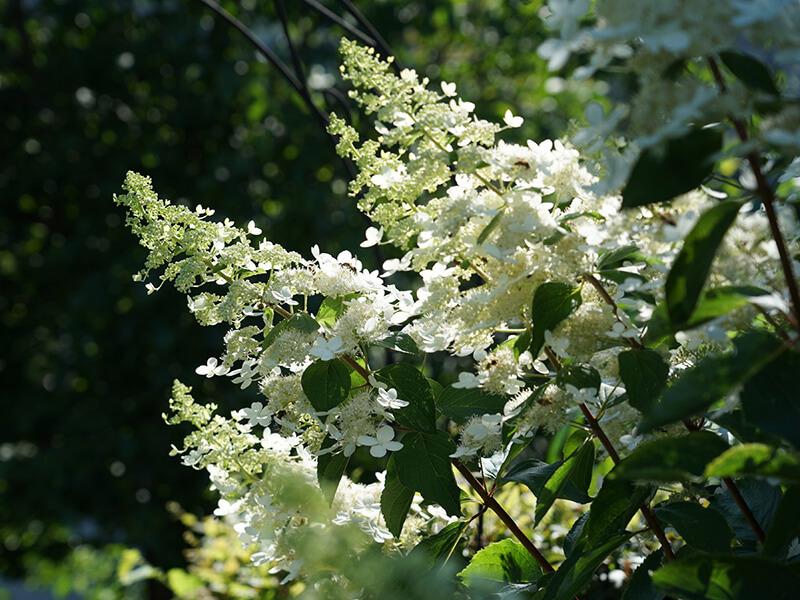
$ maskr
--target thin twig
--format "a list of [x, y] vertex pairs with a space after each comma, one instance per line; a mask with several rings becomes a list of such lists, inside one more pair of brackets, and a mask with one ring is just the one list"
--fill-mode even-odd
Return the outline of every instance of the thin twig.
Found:
[[[761, 168], [759, 157], [753, 150], [746, 154], [746, 158], [755, 177], [758, 191], [765, 209], [772, 235], [776, 243], [782, 268], [792, 302], [792, 316], [793, 324], [796, 328], [800, 328], [800, 292], [793, 272], [792, 261], [787, 249], [774, 206], [776, 199], [774, 193]], [[723, 75], [714, 57], [708, 57], [708, 63], [716, 83], [721, 93], [727, 93], [727, 88]], [[743, 143], [749, 140], [746, 124], [739, 119], [731, 118], [732, 122], [739, 138]]]
[[377, 47], [377, 41], [359, 29], [337, 15], [316, 0], [303, 0], [305, 4], [330, 21], [343, 29], [365, 44], [373, 47]]
[[[615, 447], [606, 434], [599, 422], [585, 403], [580, 403], [579, 407], [592, 431], [601, 443], [615, 465], [619, 463], [621, 459]], [[674, 553], [661, 524], [656, 516], [647, 504], [641, 504], [640, 509], [642, 514], [649, 527], [653, 532], [659, 541], [664, 551], [666, 559], [670, 560], [674, 559]], [[561, 366], [560, 362], [554, 352], [545, 345], [544, 351], [556, 370], [560, 370]]]
[[494, 512], [539, 564], [545, 572], [555, 572], [554, 568], [543, 554], [541, 553], [533, 542], [519, 527], [514, 520], [497, 501], [481, 484], [464, 464], [457, 459], [452, 459], [452, 463], [456, 468], [479, 495], [486, 506], [487, 506]]

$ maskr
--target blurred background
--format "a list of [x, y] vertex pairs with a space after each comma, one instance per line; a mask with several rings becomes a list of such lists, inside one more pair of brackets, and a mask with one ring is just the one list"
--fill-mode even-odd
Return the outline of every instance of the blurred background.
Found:
[[[0, 0], [0, 483], [0, 577], [7, 597], [22, 598], [21, 583], [76, 597], [117, 598], [110, 582], [122, 548], [136, 548], [149, 563], [163, 569], [185, 564], [186, 539], [178, 509], [205, 516], [214, 506], [205, 475], [184, 467], [167, 452], [185, 433], [162, 423], [173, 378], [193, 384], [199, 399], [234, 405], [250, 401], [244, 391], [195, 376], [194, 368], [220, 351], [223, 330], [199, 327], [187, 313], [184, 297], [169, 289], [150, 297], [130, 279], [145, 257], [111, 199], [129, 168], [150, 175], [162, 197], [216, 208], [217, 216], [256, 222], [272, 240], [304, 253], [317, 241], [328, 252], [357, 247], [366, 225], [346, 192], [347, 175], [329, 140], [298, 95], [244, 37], [197, 0]], [[438, 80], [457, 81], [460, 95], [476, 103], [479, 116], [499, 118], [508, 107], [527, 120], [517, 139], [562, 136], [590, 98], [602, 91], [549, 75], [535, 48], [545, 39], [538, 1], [490, 0], [372, 0], [356, 4], [393, 50], [399, 62]], [[286, 0], [287, 21], [315, 101], [323, 109], [339, 88], [337, 44], [346, 31], [321, 13], [320, 5], [352, 25], [359, 25], [344, 0]], [[291, 58], [275, 1], [243, 0], [221, 3], [290, 65]], [[335, 108], [341, 114], [352, 109], [343, 95]], [[364, 262], [374, 265], [376, 256], [362, 252]]]

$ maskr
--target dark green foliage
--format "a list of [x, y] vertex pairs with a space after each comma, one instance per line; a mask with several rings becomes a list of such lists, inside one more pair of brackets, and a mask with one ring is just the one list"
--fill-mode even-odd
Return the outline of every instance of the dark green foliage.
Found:
[[303, 373], [301, 381], [303, 390], [314, 408], [319, 411], [328, 411], [342, 403], [348, 396], [351, 384], [350, 377], [350, 369], [338, 359], [326, 361], [317, 361], [308, 366]]
[[[323, 491], [331, 503], [335, 495], [336, 490], [349, 461], [349, 457], [340, 452], [336, 454], [332, 453], [323, 454], [319, 456], [317, 464], [317, 478]], [[328, 448], [335, 443], [332, 438], [326, 437], [321, 446], [322, 450]]]
[[711, 553], [723, 553], [729, 550], [733, 538], [733, 534], [723, 515], [712, 507], [705, 508], [694, 502], [681, 501], [660, 506], [655, 511], [655, 515], [660, 521], [673, 527], [691, 547]]
[[655, 572], [652, 578], [657, 587], [666, 593], [690, 600], [722, 600], [759, 598], [767, 597], [771, 600], [791, 600], [795, 598], [797, 590], [800, 585], [800, 576], [794, 571], [774, 561], [752, 556], [713, 556], [693, 554], [684, 558], [667, 563]]
[[[763, 530], [768, 531], [778, 508], [782, 496], [780, 488], [763, 480], [747, 479], [738, 479], [736, 484], [740, 493]], [[711, 505], [724, 515], [736, 538], [745, 543], [755, 543], [757, 538], [728, 490], [724, 488], [711, 498]]]
[[426, 566], [431, 569], [442, 566], [453, 558], [458, 556], [458, 551], [463, 541], [463, 533], [466, 527], [466, 523], [462, 521], [457, 521], [448, 525], [437, 533], [423, 540], [414, 547], [409, 555], [413, 558], [418, 558]]
[[779, 95], [779, 91], [773, 75], [767, 66], [762, 62], [751, 55], [735, 51], [722, 51], [719, 55], [724, 65], [746, 86], [751, 89], [767, 93], [773, 95]]
[[552, 329], [571, 314], [581, 303], [580, 287], [560, 282], [547, 282], [540, 285], [534, 293], [531, 315], [533, 326], [531, 337], [530, 352], [537, 357], [544, 343], [545, 332]]
[[635, 165], [623, 191], [623, 207], [630, 208], [670, 200], [699, 186], [712, 171], [715, 161], [715, 156], [722, 146], [722, 135], [718, 128], [694, 129], [681, 137], [669, 140], [663, 149], [648, 148], [642, 153]]
[[397, 363], [382, 369], [376, 373], [376, 378], [381, 381], [396, 389], [399, 398], [406, 401], [409, 405], [395, 412], [398, 424], [416, 431], [422, 431], [431, 433], [435, 431], [435, 410], [434, 397], [429, 380], [413, 365], [406, 363]]
[[736, 387], [746, 381], [783, 352], [784, 348], [776, 337], [762, 332], [751, 332], [737, 338], [734, 342], [735, 349], [732, 353], [710, 356], [701, 360], [692, 368], [681, 375], [680, 379], [665, 392], [659, 401], [646, 410], [638, 429], [643, 432], [648, 432], [656, 428], [703, 412], [716, 402], [722, 399]]
[[440, 504], [450, 514], [458, 517], [461, 513], [460, 502], [460, 492], [454, 478], [449, 456], [455, 451], [455, 446], [445, 432], [437, 432], [433, 434], [416, 432], [405, 435], [402, 440], [403, 448], [393, 455], [399, 481], [407, 488], [420, 492], [426, 500]]
[[464, 422], [470, 417], [477, 414], [488, 414], [501, 413], [508, 399], [504, 396], [489, 393], [476, 388], [468, 389], [455, 388], [449, 386], [444, 388], [437, 400], [437, 406], [442, 413], [457, 422]]
[[650, 554], [634, 572], [626, 589], [622, 597], [623, 600], [663, 600], [664, 594], [657, 589], [652, 581], [651, 572], [657, 569], [662, 564], [663, 556], [663, 551], [659, 550]]
[[666, 280], [666, 301], [667, 309], [672, 325], [677, 328], [688, 322], [694, 312], [718, 248], [723, 240], [725, 234], [735, 220], [742, 205], [739, 201], [725, 201], [714, 206], [703, 213], [685, 239], [681, 250], [675, 260]]
[[390, 457], [387, 466], [384, 490], [381, 495], [380, 503], [382, 512], [388, 529], [398, 539], [414, 497], [414, 490], [403, 485], [399, 478], [394, 457]]
[[653, 495], [653, 488], [643, 485], [637, 485], [627, 481], [610, 478], [605, 482], [592, 504], [588, 519], [583, 529], [583, 538], [590, 547], [600, 544], [610, 536], [621, 533], [643, 504], [647, 503]]
[[620, 353], [618, 357], [620, 376], [624, 384], [630, 404], [641, 411], [646, 411], [657, 399], [665, 387], [669, 371], [669, 367], [659, 353], [648, 349], [632, 349]]
[[791, 443], [795, 448], [800, 449], [800, 395], [797, 384], [797, 377], [800, 372], [800, 353], [788, 350], [766, 365], [745, 382], [740, 396], [745, 418], [751, 423], [766, 432], [782, 437]]
[[679, 437], [663, 437], [641, 444], [609, 474], [609, 478], [636, 481], [666, 482], [677, 481], [687, 481], [701, 478], [704, 474], [707, 464], [726, 450], [729, 445], [721, 438], [709, 431], [692, 432]]

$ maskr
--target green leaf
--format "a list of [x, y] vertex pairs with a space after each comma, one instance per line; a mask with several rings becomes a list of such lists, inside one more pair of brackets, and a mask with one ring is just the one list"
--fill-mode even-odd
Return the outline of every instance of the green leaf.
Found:
[[728, 446], [724, 440], [711, 432], [700, 431], [677, 437], [663, 437], [641, 444], [613, 470], [609, 474], [609, 478], [636, 481], [666, 482], [694, 480], [703, 476], [707, 464], [726, 450]]
[[493, 216], [493, 217], [480, 233], [477, 239], [477, 243], [478, 245], [482, 244], [497, 227], [499, 224], [504, 214], [505, 209], [501, 209], [498, 213]]
[[745, 475], [774, 478], [789, 483], [800, 483], [800, 458], [780, 448], [758, 443], [750, 443], [732, 447], [708, 464], [705, 473], [707, 477], [736, 477]]
[[709, 321], [729, 313], [750, 303], [753, 298], [769, 294], [766, 290], [753, 286], [722, 286], [706, 290], [701, 297], [688, 321], [682, 327], [683, 331], [703, 324]]
[[708, 556], [697, 554], [669, 562], [653, 573], [652, 579], [656, 586], [667, 594], [674, 595], [687, 600], [744, 600], [766, 598], [770, 600], [794, 600], [800, 587], [800, 576], [781, 564], [770, 560], [751, 556]]
[[645, 259], [636, 245], [626, 245], [607, 252], [599, 256], [596, 267], [598, 271], [613, 269], [623, 266], [626, 261], [632, 262], [633, 261], [641, 262]]
[[724, 51], [719, 53], [720, 58], [725, 66], [729, 69], [734, 76], [738, 79], [747, 87], [753, 90], [765, 92], [772, 95], [778, 96], [780, 93], [776, 84], [772, 73], [768, 67], [761, 61], [750, 55], [734, 51]]
[[693, 314], [717, 251], [727, 231], [735, 220], [742, 205], [739, 201], [724, 201], [715, 205], [702, 214], [685, 239], [681, 250], [675, 260], [667, 277], [665, 286], [667, 310], [673, 327], [679, 327], [688, 322]]
[[642, 412], [648, 409], [658, 398], [666, 386], [669, 370], [669, 366], [658, 352], [648, 349], [633, 349], [622, 352], [618, 356], [619, 370], [620, 376], [624, 384], [630, 404]]
[[766, 365], [745, 382], [740, 395], [743, 411], [747, 420], [766, 432], [780, 436], [790, 442], [796, 448], [800, 449], [800, 394], [798, 394], [797, 379], [800, 372], [800, 353], [787, 351]]
[[316, 317], [317, 322], [328, 327], [332, 327], [345, 310], [347, 301], [355, 297], [355, 294], [350, 294], [344, 297], [325, 298], [322, 302], [317, 312]]
[[650, 554], [634, 572], [630, 579], [628, 586], [622, 596], [622, 600], [663, 600], [664, 594], [658, 591], [652, 581], [651, 573], [662, 565], [663, 553], [661, 549]]
[[711, 418], [711, 420], [734, 435], [738, 441], [748, 443], [752, 442], [765, 443], [776, 445], [781, 443], [778, 438], [769, 434], [763, 432], [747, 420], [742, 409], [737, 409], [733, 411], [715, 414]]
[[640, 508], [650, 500], [653, 490], [648, 486], [636, 485], [631, 482], [607, 477], [592, 504], [584, 531], [584, 537], [589, 547], [596, 546], [609, 537], [623, 531]]
[[[766, 531], [772, 522], [779, 505], [781, 498], [780, 488], [772, 485], [765, 480], [747, 479], [741, 479], [736, 482], [739, 491], [761, 527]], [[711, 505], [724, 515], [736, 537], [743, 542], [756, 543], [756, 537], [736, 502], [727, 489], [723, 487], [721, 492], [711, 497]]]
[[581, 592], [591, 580], [594, 573], [607, 556], [629, 539], [634, 534], [626, 533], [606, 539], [601, 545], [594, 547], [589, 547], [582, 545], [574, 550], [572, 554], [561, 564], [555, 574], [548, 582], [543, 600], [574, 600], [575, 596]]
[[718, 286], [704, 291], [691, 316], [687, 322], [676, 326], [671, 323], [664, 303], [659, 303], [652, 314], [643, 342], [649, 346], [657, 346], [663, 341], [678, 331], [686, 331], [699, 326], [709, 321], [727, 314], [750, 303], [754, 297], [765, 295], [769, 292], [754, 286]]
[[699, 361], [696, 366], [688, 370], [665, 392], [660, 401], [644, 412], [644, 417], [637, 429], [642, 433], [646, 433], [656, 428], [691, 416], [706, 410], [714, 403], [721, 400], [780, 354], [785, 349], [780, 340], [773, 336], [762, 332], [752, 332], [738, 337], [734, 342], [734, 352], [725, 354], [709, 356]]
[[568, 384], [580, 389], [590, 388], [596, 390], [600, 390], [601, 381], [601, 377], [598, 371], [590, 365], [578, 364], [561, 367], [556, 376], [556, 384], [563, 388]]
[[406, 363], [397, 363], [377, 371], [375, 375], [377, 379], [396, 389], [399, 398], [406, 401], [409, 405], [401, 409], [394, 411], [397, 423], [403, 427], [416, 431], [420, 431], [432, 433], [436, 431], [435, 422], [435, 407], [433, 393], [428, 379], [413, 365]]
[[681, 137], [669, 140], [663, 150], [654, 148], [647, 149], [640, 155], [622, 192], [624, 209], [668, 200], [698, 187], [713, 170], [715, 156], [722, 146], [722, 134], [718, 128], [695, 129]]
[[655, 513], [658, 519], [672, 526], [691, 547], [710, 553], [724, 553], [729, 550], [733, 537], [733, 533], [723, 515], [713, 507], [704, 508], [695, 502], [680, 501], [656, 507]]
[[395, 538], [399, 538], [414, 496], [414, 490], [403, 485], [398, 476], [394, 454], [389, 459], [386, 472], [384, 488], [380, 498], [381, 512], [388, 528]]
[[800, 536], [800, 497], [800, 486], [795, 486], [788, 489], [784, 494], [779, 504], [772, 523], [766, 534], [766, 539], [763, 546], [763, 555], [780, 559], [784, 559], [794, 539]]
[[[321, 489], [330, 502], [332, 502], [340, 481], [349, 461], [349, 457], [340, 452], [336, 454], [332, 453], [323, 454], [318, 457], [317, 466], [317, 478]], [[327, 435], [321, 445], [321, 449], [326, 449], [332, 446], [336, 442]]]
[[430, 569], [443, 566], [449, 561], [451, 557], [458, 554], [457, 550], [462, 541], [462, 537], [467, 524], [462, 521], [457, 521], [448, 525], [437, 533], [419, 542], [412, 550], [410, 554], [411, 558], [424, 559], [422, 562], [427, 564]]
[[519, 543], [510, 539], [506, 539], [493, 543], [479, 551], [473, 556], [466, 568], [459, 572], [458, 576], [467, 587], [490, 590], [498, 588], [497, 583], [526, 583], [536, 581], [542, 574], [542, 570], [528, 551]]
[[545, 331], [553, 329], [579, 307], [582, 301], [580, 287], [560, 282], [545, 282], [540, 285], [534, 293], [531, 316], [533, 325], [530, 350], [533, 356], [538, 356], [544, 343]]
[[563, 546], [565, 557], [569, 557], [578, 545], [582, 538], [585, 527], [591, 513], [587, 512], [581, 515], [573, 524], [564, 539]]
[[548, 479], [542, 487], [538, 496], [535, 511], [535, 523], [538, 524], [558, 497], [563, 494], [563, 490], [568, 481], [577, 479], [582, 485], [585, 481], [587, 490], [589, 482], [585, 480], [585, 474], [588, 470], [590, 480], [592, 467], [594, 463], [595, 450], [592, 442], [588, 441], [578, 451], [563, 462]]
[[489, 393], [476, 388], [466, 389], [449, 387], [444, 388], [437, 402], [440, 411], [458, 423], [462, 423], [474, 415], [502, 413], [508, 399], [504, 396]]
[[393, 454], [399, 480], [405, 487], [420, 492], [427, 501], [439, 504], [451, 515], [460, 517], [460, 491], [455, 481], [449, 456], [455, 451], [455, 446], [445, 432], [440, 431], [432, 434], [416, 432], [408, 433], [402, 438], [403, 448]]
[[[564, 461], [558, 461], [550, 464], [534, 459], [527, 459], [512, 466], [502, 480], [504, 482], [512, 481], [526, 485], [538, 499], [545, 484], [553, 475], [558, 468], [562, 466]], [[585, 490], [581, 490], [571, 478], [559, 492], [559, 497], [579, 503], [588, 503], [591, 499]]]
[[302, 389], [315, 409], [319, 411], [328, 411], [342, 403], [348, 396], [350, 389], [350, 371], [348, 367], [337, 359], [326, 361], [317, 361], [308, 366], [303, 373], [301, 380]]
[[269, 347], [281, 333], [288, 330], [292, 330], [304, 333], [311, 333], [319, 331], [319, 323], [309, 315], [305, 313], [297, 313], [288, 318], [281, 321], [277, 324], [266, 334], [261, 346], [265, 349]]
[[419, 355], [419, 350], [415, 341], [407, 334], [401, 332], [397, 332], [377, 342], [376, 345], [401, 353], [411, 355]]

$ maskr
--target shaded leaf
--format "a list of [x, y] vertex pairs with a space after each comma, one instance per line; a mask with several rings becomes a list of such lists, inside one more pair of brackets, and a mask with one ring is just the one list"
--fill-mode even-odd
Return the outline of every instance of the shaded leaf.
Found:
[[427, 501], [439, 504], [451, 515], [460, 517], [460, 491], [456, 483], [451, 467], [450, 456], [455, 450], [455, 446], [446, 433], [440, 431], [433, 434], [414, 432], [405, 435], [402, 440], [403, 448], [393, 454], [399, 480], [405, 487], [420, 492]]
[[772, 335], [761, 332], [751, 332], [734, 339], [734, 351], [726, 354], [709, 356], [699, 361], [693, 368], [689, 369], [665, 392], [660, 400], [644, 413], [644, 417], [638, 428], [639, 432], [646, 433], [658, 427], [689, 417], [706, 410], [714, 403], [724, 398], [738, 386], [754, 375], [767, 364], [778, 356], [784, 349], [781, 341]]
[[767, 559], [751, 556], [716, 556], [695, 555], [667, 563], [655, 572], [651, 578], [657, 587], [666, 593], [690, 600], [719, 600], [768, 598], [772, 600], [791, 600], [796, 598], [797, 590], [800, 585], [800, 576], [778, 563]]
[[[333, 501], [337, 489], [340, 481], [349, 461], [349, 457], [340, 452], [335, 454], [330, 452], [318, 456], [317, 465], [317, 477], [319, 485], [329, 502]], [[336, 442], [327, 435], [321, 445], [321, 449], [326, 449], [332, 446]]]
[[640, 155], [622, 192], [624, 209], [668, 200], [698, 187], [713, 170], [715, 154], [722, 148], [722, 134], [717, 128], [694, 129], [682, 137], [669, 140], [664, 149], [649, 148]]
[[409, 429], [431, 433], [435, 432], [435, 407], [433, 393], [429, 380], [415, 367], [407, 363], [397, 363], [376, 371], [375, 378], [396, 389], [399, 398], [406, 401], [409, 405], [394, 412], [398, 424]]
[[382, 347], [405, 354], [412, 355], [419, 355], [419, 350], [415, 341], [407, 334], [401, 332], [397, 332], [376, 343], [376, 345]]
[[711, 553], [723, 553], [729, 550], [733, 537], [733, 533], [722, 513], [711, 507], [705, 508], [694, 502], [681, 501], [659, 506], [655, 511], [656, 517], [672, 526], [691, 547]]
[[795, 486], [790, 488], [785, 492], [775, 513], [773, 522], [766, 533], [766, 539], [763, 545], [763, 554], [767, 556], [781, 559], [785, 557], [793, 541], [800, 536], [800, 496], [800, 486]]
[[380, 500], [381, 512], [388, 528], [395, 538], [399, 538], [414, 496], [415, 491], [403, 485], [398, 476], [394, 456], [390, 456], [387, 466], [384, 488], [382, 492]]
[[682, 247], [667, 277], [665, 287], [667, 311], [673, 327], [679, 327], [688, 322], [693, 314], [717, 251], [727, 231], [735, 220], [742, 205], [739, 201], [724, 201], [713, 206], [703, 213], [685, 239]]
[[[562, 466], [564, 461], [558, 461], [550, 464], [534, 459], [527, 459], [512, 466], [503, 478], [503, 482], [512, 481], [526, 485], [538, 499], [545, 484], [552, 476], [558, 468]], [[559, 492], [559, 497], [579, 503], [585, 503], [591, 500], [585, 490], [581, 490], [572, 480], [568, 480]]]
[[740, 395], [743, 412], [748, 421], [762, 430], [782, 437], [800, 450], [800, 397], [797, 386], [797, 379], [800, 372], [800, 353], [787, 351], [766, 365], [745, 382]]
[[636, 485], [630, 482], [617, 479], [607, 478], [592, 503], [587, 523], [584, 529], [584, 536], [589, 547], [597, 545], [610, 536], [615, 535], [623, 531], [642, 505], [648, 502], [654, 491], [648, 486]]
[[623, 352], [618, 355], [619, 370], [620, 376], [624, 384], [630, 404], [641, 411], [647, 410], [658, 398], [666, 386], [667, 379], [669, 372], [669, 366], [658, 352], [648, 349], [632, 349]]
[[301, 379], [302, 388], [314, 408], [319, 411], [328, 411], [342, 403], [348, 396], [350, 389], [350, 369], [338, 359], [326, 361], [316, 361], [307, 367], [303, 373]]
[[[736, 482], [739, 491], [758, 522], [764, 531], [768, 530], [780, 503], [781, 497], [780, 487], [774, 486], [763, 480], [747, 479], [741, 479]], [[755, 534], [747, 522], [740, 509], [727, 489], [722, 487], [721, 492], [714, 495], [711, 499], [711, 505], [722, 513], [736, 536], [740, 541], [753, 543], [757, 542]]]
[[[535, 511], [535, 523], [541, 521], [556, 499], [562, 494], [567, 482], [576, 478], [585, 479], [584, 473], [588, 470], [590, 478], [594, 459], [595, 451], [593, 443], [589, 441], [579, 450], [563, 462], [548, 479], [542, 487], [538, 496]], [[588, 481], [585, 485], [588, 489]]]
[[625, 533], [605, 539], [602, 544], [595, 547], [589, 547], [582, 545], [574, 550], [572, 554], [561, 564], [555, 574], [549, 581], [542, 600], [571, 600], [584, 589], [591, 579], [595, 571], [604, 560], [610, 554], [630, 538], [633, 534]]
[[663, 551], [659, 549], [647, 556], [640, 566], [636, 568], [624, 593], [621, 600], [663, 600], [664, 594], [657, 589], [652, 581], [652, 572], [661, 566], [663, 558]]
[[411, 558], [422, 559], [422, 564], [426, 564], [431, 569], [440, 567], [446, 564], [453, 556], [458, 554], [457, 550], [463, 541], [462, 537], [467, 524], [462, 521], [457, 521], [448, 525], [437, 533], [419, 542], [412, 550], [410, 554]]
[[720, 437], [708, 431], [700, 431], [677, 437], [663, 437], [641, 444], [613, 470], [609, 474], [609, 478], [636, 481], [668, 482], [677, 481], [689, 481], [703, 476], [707, 464], [726, 450], [729, 445]]
[[545, 331], [552, 330], [562, 321], [568, 317], [573, 311], [579, 307], [582, 301], [579, 287], [559, 282], [545, 282], [540, 285], [534, 293], [531, 316], [533, 326], [531, 336], [530, 352], [537, 357], [544, 343]]
[[768, 67], [762, 62], [751, 55], [735, 51], [723, 51], [718, 54], [723, 63], [733, 74], [738, 79], [746, 86], [751, 89], [764, 92], [776, 96], [780, 94], [772, 73]]
[[438, 399], [437, 404], [441, 412], [460, 424], [475, 415], [502, 413], [508, 399], [504, 396], [490, 393], [477, 388], [465, 389], [449, 386], [444, 388]]

